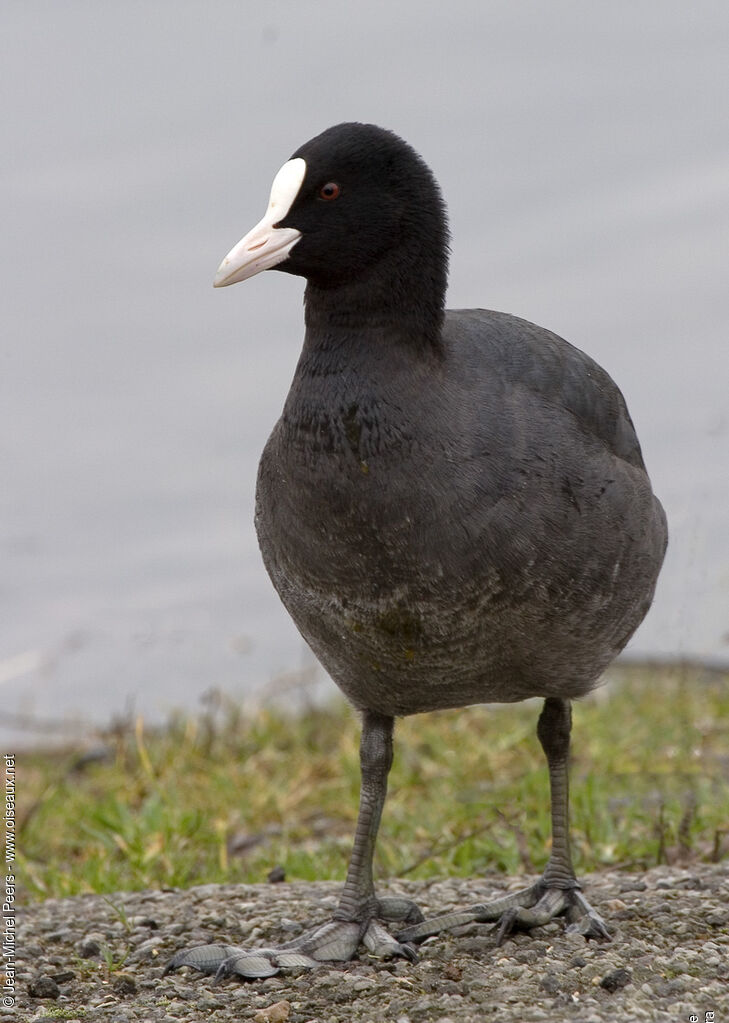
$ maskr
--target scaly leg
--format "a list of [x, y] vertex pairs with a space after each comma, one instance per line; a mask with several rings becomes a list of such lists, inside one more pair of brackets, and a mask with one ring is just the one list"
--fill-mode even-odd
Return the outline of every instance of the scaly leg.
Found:
[[360, 747], [361, 785], [359, 811], [353, 846], [346, 879], [339, 903], [332, 920], [276, 948], [248, 950], [228, 945], [212, 945], [200, 946], [177, 953], [167, 966], [164, 973], [186, 965], [221, 978], [234, 974], [248, 978], [268, 976], [278, 973], [280, 968], [313, 967], [322, 961], [347, 961], [353, 957], [362, 942], [372, 954], [382, 957], [402, 956], [413, 961], [416, 955], [413, 948], [394, 939], [377, 919], [413, 923], [423, 919], [415, 904], [406, 899], [390, 898], [377, 899], [373, 878], [373, 860], [375, 844], [387, 790], [387, 782], [393, 756], [393, 718], [365, 711]]
[[516, 929], [529, 929], [545, 924], [565, 913], [569, 922], [569, 929], [584, 934], [585, 938], [609, 939], [610, 935], [604, 922], [582, 895], [572, 865], [569, 840], [569, 803], [568, 768], [571, 725], [571, 708], [568, 699], [547, 698], [538, 722], [537, 734], [546, 756], [549, 771], [551, 802], [552, 846], [550, 856], [540, 881], [526, 889], [484, 904], [473, 905], [462, 912], [454, 912], [413, 925], [398, 933], [398, 940], [405, 942], [419, 941], [434, 934], [473, 922], [498, 922], [496, 929], [497, 944], [501, 944], [507, 934]]

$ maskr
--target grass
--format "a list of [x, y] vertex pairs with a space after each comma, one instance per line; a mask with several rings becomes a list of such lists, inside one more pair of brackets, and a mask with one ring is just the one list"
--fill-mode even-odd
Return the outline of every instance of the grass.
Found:
[[[18, 874], [22, 901], [94, 892], [229, 881], [263, 881], [273, 866], [283, 865], [288, 879], [344, 878], [357, 808], [359, 727], [355, 716], [342, 702], [288, 716], [283, 710], [261, 709], [249, 715], [221, 699], [203, 718], [173, 720], [165, 729], [147, 731], [142, 721], [105, 737], [106, 753], [101, 759], [81, 757], [75, 751], [23, 755], [18, 777]], [[616, 668], [611, 685], [574, 705], [572, 780], [572, 849], [578, 873], [612, 865], [635, 870], [666, 861], [717, 860], [729, 856], [729, 674], [687, 667]], [[378, 876], [466, 876], [488, 871], [540, 871], [548, 857], [550, 836], [546, 768], [535, 733], [539, 702], [477, 708], [408, 718], [397, 723], [395, 758], [376, 856]]]

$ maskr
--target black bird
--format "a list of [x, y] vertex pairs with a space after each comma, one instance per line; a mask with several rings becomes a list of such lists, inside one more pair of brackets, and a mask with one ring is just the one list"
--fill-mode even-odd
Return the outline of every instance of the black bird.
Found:
[[[254, 951], [213, 944], [178, 953], [167, 969], [188, 964], [206, 972], [257, 977], [323, 960], [349, 960], [361, 944], [378, 954], [415, 957], [412, 942], [467, 921], [498, 921], [498, 941], [511, 929], [538, 926], [561, 914], [587, 937], [608, 938], [606, 926], [581, 893], [571, 862], [568, 835], [568, 758], [572, 699], [588, 693], [634, 632], [650, 606], [667, 542], [666, 515], [654, 496], [625, 400], [613, 381], [591, 358], [546, 329], [508, 314], [478, 309], [445, 311], [448, 234], [444, 203], [433, 175], [418, 154], [394, 133], [369, 124], [347, 123], [334, 126], [300, 147], [276, 174], [266, 215], [222, 261], [214, 286], [226, 286], [272, 268], [306, 277], [304, 344], [288, 397], [260, 461], [255, 524], [265, 565], [286, 608], [323, 666], [362, 716], [360, 809], [347, 877], [334, 919], [279, 948]], [[534, 696], [545, 700], [537, 728], [551, 778], [552, 850], [541, 880], [521, 892], [427, 922], [409, 900], [377, 897], [373, 882], [372, 859], [392, 758], [393, 723], [398, 716], [480, 703], [520, 701]], [[402, 923], [395, 938], [380, 921]]]

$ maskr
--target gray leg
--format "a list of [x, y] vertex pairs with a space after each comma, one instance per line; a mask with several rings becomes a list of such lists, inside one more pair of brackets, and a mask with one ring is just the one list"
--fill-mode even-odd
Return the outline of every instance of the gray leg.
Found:
[[377, 921], [377, 917], [393, 920], [412, 922], [422, 919], [422, 914], [409, 900], [387, 899], [379, 900], [375, 894], [373, 875], [373, 859], [376, 840], [387, 791], [388, 778], [393, 758], [393, 718], [366, 711], [363, 716], [360, 752], [361, 787], [358, 817], [346, 880], [333, 920], [312, 932], [286, 944], [285, 949], [294, 947], [318, 961], [329, 960], [345, 961], [353, 958], [361, 941], [374, 954], [381, 957], [398, 956], [415, 959], [414, 950], [399, 943]]
[[379, 957], [403, 956], [412, 960], [416, 957], [413, 948], [399, 944], [376, 919], [413, 923], [423, 920], [420, 910], [409, 900], [390, 898], [378, 899], [375, 894], [373, 875], [374, 850], [387, 791], [388, 778], [393, 759], [393, 718], [366, 711], [363, 717], [360, 752], [361, 787], [357, 825], [345, 883], [331, 928], [342, 924], [340, 931], [351, 936], [350, 943], [357, 937], [354, 947], [344, 946], [349, 955], [338, 955], [331, 958], [350, 959], [354, 955], [359, 941], [363, 941], [370, 952]]
[[582, 933], [587, 937], [609, 939], [609, 933], [603, 921], [582, 895], [572, 866], [569, 841], [569, 803], [568, 770], [571, 723], [571, 706], [568, 700], [548, 697], [545, 701], [537, 726], [537, 734], [546, 756], [549, 773], [551, 802], [552, 848], [542, 879], [528, 888], [485, 904], [473, 905], [461, 913], [455, 912], [408, 927], [398, 934], [398, 939], [405, 942], [421, 940], [431, 935], [472, 922], [497, 922], [496, 933], [497, 945], [514, 929], [528, 929], [546, 924], [559, 915], [566, 914], [570, 924], [569, 929]]
[[373, 858], [376, 839], [387, 790], [387, 782], [393, 756], [393, 717], [365, 712], [360, 746], [361, 788], [358, 819], [346, 880], [339, 903], [332, 920], [277, 948], [248, 950], [226, 945], [201, 946], [178, 953], [166, 967], [165, 973], [180, 966], [187, 965], [221, 978], [233, 974], [249, 978], [274, 975], [282, 968], [312, 968], [322, 961], [347, 961], [353, 957], [362, 942], [372, 954], [380, 957], [401, 956], [412, 960], [416, 957], [414, 949], [395, 940], [376, 918], [411, 923], [422, 920], [422, 914], [410, 900], [392, 898], [377, 900], [373, 879]]
[[373, 860], [375, 844], [387, 791], [388, 778], [393, 758], [393, 736], [394, 718], [366, 712], [363, 716], [360, 750], [361, 785], [358, 817], [346, 880], [335, 915], [335, 920], [359, 922], [374, 915], [376, 908], [373, 875]]
[[537, 734], [547, 759], [550, 787], [552, 842], [551, 853], [543, 875], [544, 887], [570, 889], [578, 887], [571, 859], [569, 832], [569, 754], [571, 727], [571, 706], [569, 700], [548, 697], [545, 701], [537, 726]]

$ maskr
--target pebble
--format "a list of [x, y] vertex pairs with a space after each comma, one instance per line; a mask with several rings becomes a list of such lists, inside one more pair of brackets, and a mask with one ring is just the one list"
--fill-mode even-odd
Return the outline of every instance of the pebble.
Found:
[[290, 1003], [286, 1000], [282, 1000], [259, 1010], [255, 1014], [253, 1018], [258, 1023], [284, 1023], [289, 1017], [291, 1009]]
[[117, 996], [126, 997], [135, 994], [137, 990], [137, 986], [134, 977], [127, 974], [117, 974], [112, 981], [112, 989]]
[[60, 988], [56, 981], [46, 975], [40, 975], [31, 982], [28, 987], [28, 992], [31, 997], [37, 999], [57, 999], [60, 993]]
[[[126, 893], [113, 896], [114, 905], [123, 907], [128, 929], [102, 896], [50, 900], [22, 909], [23, 943], [19, 943], [17, 1015], [0, 1019], [48, 1019], [48, 1008], [62, 1008], [64, 1018], [99, 1023], [233, 1023], [242, 1020], [277, 1023], [271, 1009], [286, 1002], [290, 1013], [280, 1023], [370, 1023], [374, 1020], [404, 1023], [470, 1023], [504, 1018], [534, 1021], [560, 1019], [582, 1023], [682, 1019], [709, 1006], [718, 1019], [729, 1019], [729, 935], [708, 920], [726, 917], [729, 894], [726, 865], [699, 864], [690, 871], [663, 866], [636, 876], [611, 870], [582, 878], [585, 893], [612, 928], [613, 942], [602, 944], [565, 931], [562, 920], [529, 934], [517, 932], [496, 950], [491, 929], [481, 924], [470, 937], [438, 936], [420, 945], [418, 963], [374, 961], [362, 950], [361, 958], [348, 965], [324, 964], [312, 972], [284, 973], [266, 980], [243, 983], [231, 980], [215, 986], [213, 979], [187, 969], [161, 979], [162, 966], [181, 946], [220, 941], [241, 944], [257, 934], [257, 944], [276, 944], [327, 918], [337, 903], [338, 883], [263, 884], [259, 886], [208, 885], [187, 891]], [[489, 881], [394, 882], [379, 889], [413, 898], [431, 915], [490, 898], [496, 891], [524, 887], [525, 877]], [[41, 1001], [30, 996], [30, 987], [43, 977], [56, 984], [58, 995]], [[100, 954], [124, 965], [110, 975]], [[90, 953], [96, 943], [99, 949], [79, 965], [81, 946]]]
[[85, 936], [79, 943], [77, 947], [79, 956], [85, 959], [96, 957], [100, 954], [103, 938], [94, 936]]
[[165, 939], [161, 936], [155, 936], [141, 942], [136, 948], [134, 952], [134, 959], [142, 961], [148, 961], [155, 957], [165, 946]]
[[605, 975], [600, 981], [600, 986], [611, 994], [624, 987], [632, 981], [632, 975], [630, 971], [624, 968], [619, 968]]
[[554, 974], [547, 974], [539, 981], [539, 987], [550, 994], [555, 994], [562, 988], [558, 979]]

